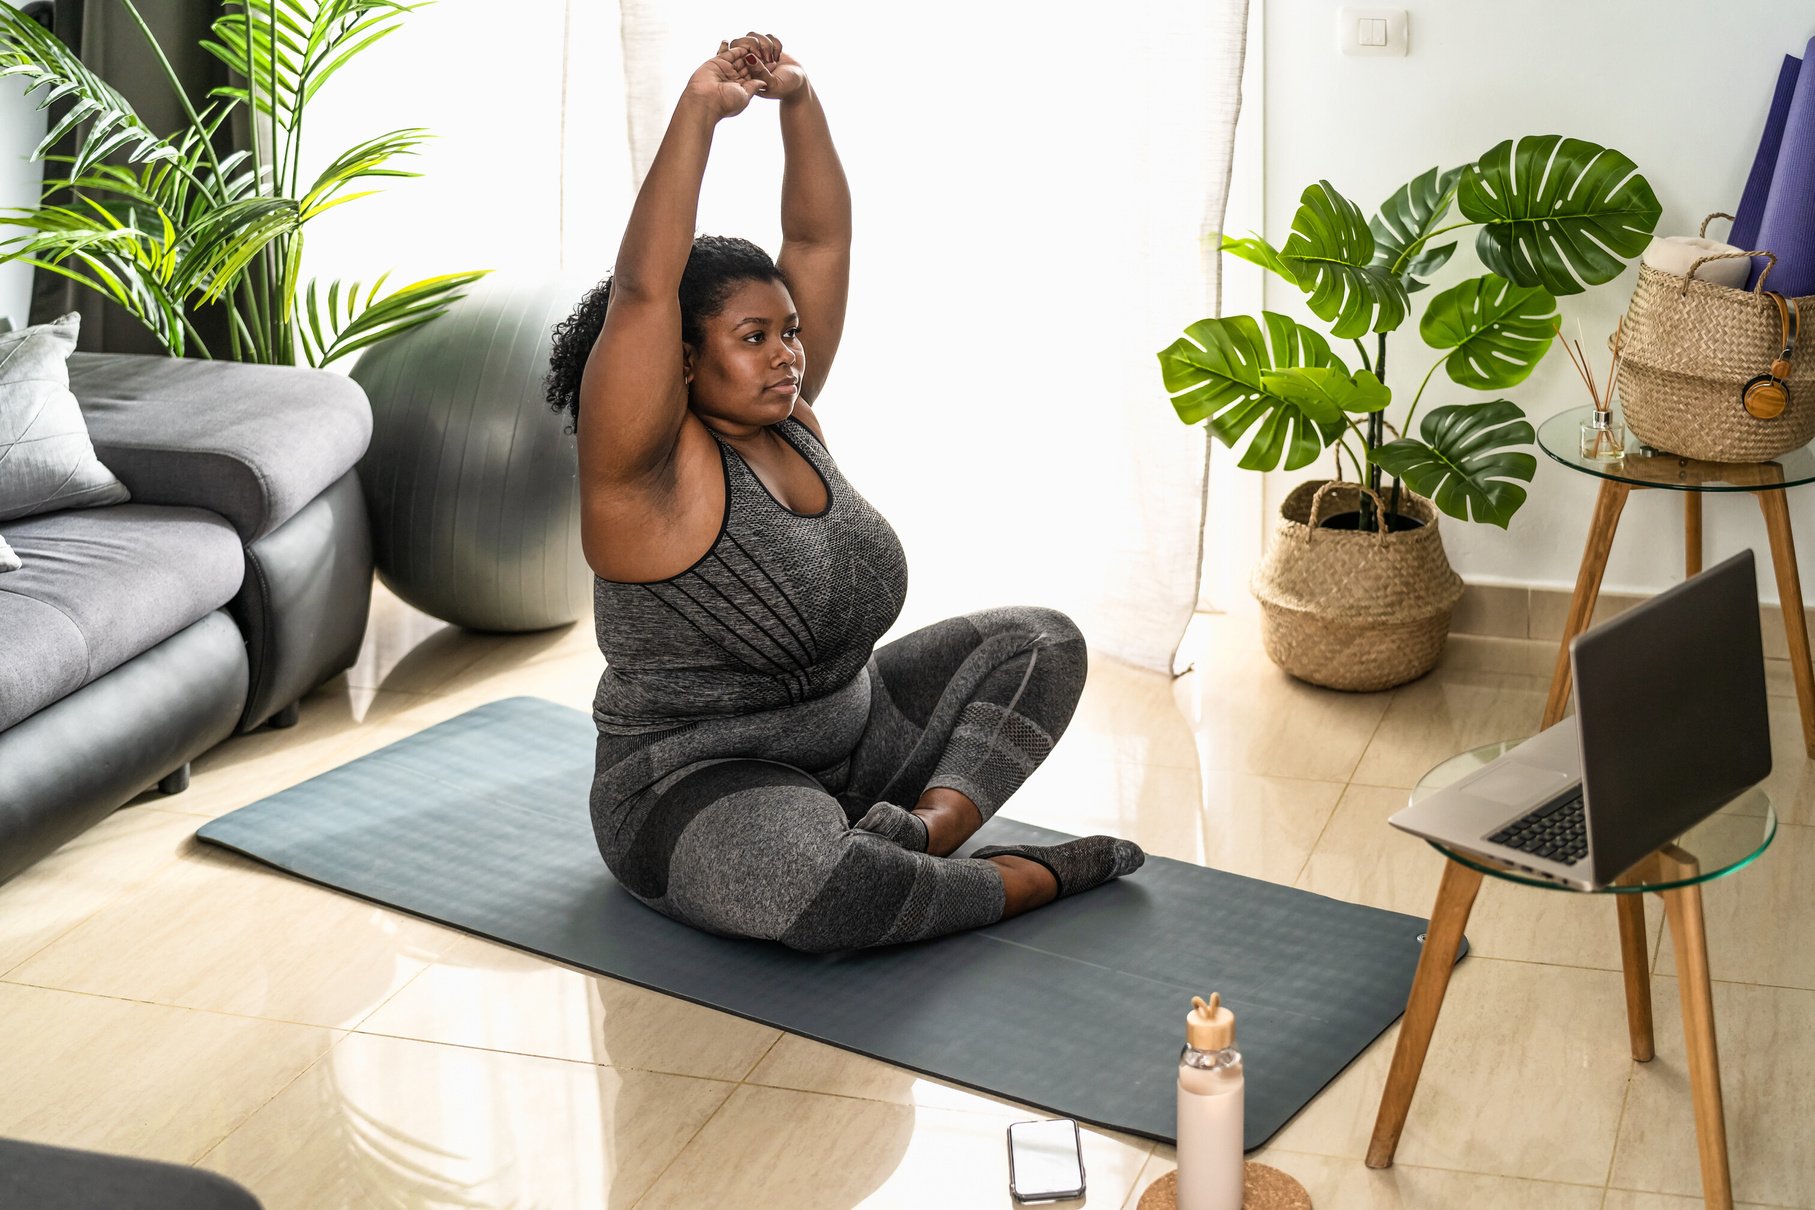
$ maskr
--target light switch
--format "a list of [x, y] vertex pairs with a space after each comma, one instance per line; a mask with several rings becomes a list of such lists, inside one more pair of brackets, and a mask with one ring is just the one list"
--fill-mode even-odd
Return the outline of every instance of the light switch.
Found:
[[1407, 10], [1397, 9], [1343, 7], [1338, 12], [1339, 50], [1346, 55], [1407, 55], [1409, 47], [1409, 19]]

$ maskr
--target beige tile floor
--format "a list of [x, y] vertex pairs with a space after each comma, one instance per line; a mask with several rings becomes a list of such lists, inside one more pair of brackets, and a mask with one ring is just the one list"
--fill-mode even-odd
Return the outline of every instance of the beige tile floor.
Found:
[[[380, 589], [360, 663], [305, 702], [299, 727], [234, 739], [198, 761], [186, 794], [144, 797], [0, 889], [0, 1035], [7, 1039], [0, 1134], [198, 1164], [245, 1181], [272, 1210], [391, 1206], [512, 1207], [1008, 1207], [1003, 1127], [1032, 1111], [710, 1010], [603, 979], [283, 877], [190, 838], [196, 825], [485, 701], [525, 693], [584, 707], [602, 664], [585, 626], [519, 637], [470, 635], [418, 614]], [[1534, 728], [1555, 649], [1535, 640], [1457, 637], [1432, 676], [1391, 693], [1343, 696], [1289, 681], [1263, 658], [1250, 620], [1200, 618], [1196, 671], [1178, 680], [1098, 660], [1070, 732], [1007, 811], [1072, 832], [1116, 831], [1159, 853], [1403, 912], [1427, 912], [1439, 877], [1437, 857], [1383, 822], [1424, 769], [1457, 749]], [[1643, 1066], [1628, 1061], [1614, 914], [1606, 902], [1488, 882], [1470, 925], [1475, 954], [1458, 969], [1394, 1169], [1372, 1172], [1361, 1160], [1397, 1030], [1371, 1048], [1277, 1136], [1260, 1158], [1298, 1176], [1323, 1210], [1483, 1207], [1668, 1210], [1700, 1204], [1672, 949], [1650, 904], [1658, 1058]], [[1800, 758], [1789, 676], [1774, 666], [1770, 681], [1779, 766], [1770, 787], [1785, 822], [1773, 851], [1750, 870], [1707, 888], [1707, 911], [1736, 1194], [1743, 1206], [1815, 1208], [1815, 765]], [[1170, 1146], [1087, 1128], [1088, 1205], [1126, 1210], [1174, 1161]]]

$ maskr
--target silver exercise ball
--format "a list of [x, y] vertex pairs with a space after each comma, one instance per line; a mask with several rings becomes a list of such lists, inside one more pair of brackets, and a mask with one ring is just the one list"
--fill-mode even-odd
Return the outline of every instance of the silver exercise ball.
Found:
[[374, 558], [378, 575], [402, 600], [431, 615], [463, 627], [491, 631], [535, 631], [569, 623], [591, 612], [591, 578], [580, 544], [576, 441], [564, 416], [550, 410], [542, 391], [554, 330], [597, 279], [568, 274], [533, 277], [492, 273], [438, 318], [364, 351], [350, 375], [368, 395], [375, 420], [372, 441], [358, 468], [373, 529]]

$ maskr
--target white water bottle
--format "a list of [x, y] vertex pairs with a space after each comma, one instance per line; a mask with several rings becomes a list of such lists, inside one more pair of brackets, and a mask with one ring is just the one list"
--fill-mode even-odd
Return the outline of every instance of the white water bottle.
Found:
[[1201, 997], [1193, 997], [1193, 1011], [1187, 1016], [1187, 1042], [1179, 1060], [1177, 1104], [1177, 1172], [1176, 1203], [1179, 1210], [1240, 1210], [1244, 1196], [1243, 1123], [1244, 1080], [1241, 1054], [1234, 1049], [1235, 1015], [1220, 1004], [1220, 996], [1214, 993], [1207, 1004]]

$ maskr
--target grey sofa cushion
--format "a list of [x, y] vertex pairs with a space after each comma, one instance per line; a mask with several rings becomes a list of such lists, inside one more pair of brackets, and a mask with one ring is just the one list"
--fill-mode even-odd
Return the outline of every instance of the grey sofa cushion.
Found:
[[76, 353], [69, 361], [70, 380], [99, 454], [141, 502], [202, 507], [226, 517], [248, 543], [275, 529], [347, 472], [363, 454], [373, 431], [370, 407], [361, 388], [343, 375], [323, 370], [176, 359], [145, 355]]
[[98, 460], [76, 400], [69, 389], [67, 359], [76, 346], [80, 317], [74, 312], [49, 323], [0, 334], [0, 520], [63, 509], [105, 505], [128, 500], [128, 489]]
[[70, 511], [29, 518], [9, 526], [9, 539], [21, 557], [23, 568], [0, 579], [0, 636], [4, 636], [5, 658], [0, 660], [0, 731], [115, 668], [232, 600], [244, 575], [244, 553], [238, 536], [222, 518], [200, 510], [135, 504]]
[[20, 567], [21, 563], [16, 554], [7, 543], [2, 535], [0, 537], [0, 572], [16, 570]]

